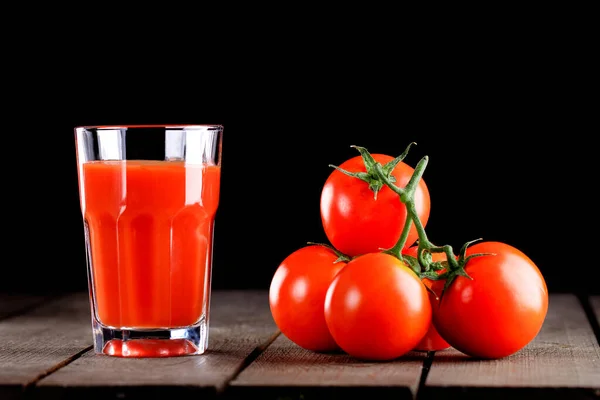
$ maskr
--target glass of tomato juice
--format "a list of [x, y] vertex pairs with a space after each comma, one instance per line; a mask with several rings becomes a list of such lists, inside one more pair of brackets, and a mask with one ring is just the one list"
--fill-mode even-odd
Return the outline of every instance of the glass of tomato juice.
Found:
[[223, 125], [130, 125], [126, 126], [83, 126], [75, 128], [76, 153], [80, 203], [83, 219], [89, 292], [95, 353], [121, 357], [163, 357], [202, 354], [207, 350], [208, 342], [214, 220], [219, 200]]

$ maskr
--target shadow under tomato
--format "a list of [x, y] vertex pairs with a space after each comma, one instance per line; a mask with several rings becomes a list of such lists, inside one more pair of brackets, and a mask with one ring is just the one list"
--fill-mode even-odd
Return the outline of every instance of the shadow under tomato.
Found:
[[495, 361], [511, 359], [515, 354], [500, 358], [487, 358], [471, 356], [467, 355], [456, 350], [450, 349], [446, 349], [448, 350], [436, 351], [434, 358], [434, 363], [453, 363], [462, 362], [460, 363], [469, 362], [493, 362]]
[[299, 367], [315, 365], [315, 363], [321, 365], [348, 365], [360, 367], [377, 364], [394, 363], [409, 362], [413, 361], [422, 362], [427, 358], [427, 352], [416, 352], [412, 351], [400, 357], [390, 360], [366, 360], [355, 358], [340, 350], [325, 352], [317, 352], [297, 347], [289, 347], [287, 348], [272, 349], [268, 356], [268, 360], [269, 364], [279, 364]]
[[[313, 353], [317, 354], [330, 355], [345, 355], [345, 353], [340, 349], [334, 349], [336, 350], [322, 351], [314, 351]], [[309, 351], [311, 350], [306, 350]]]

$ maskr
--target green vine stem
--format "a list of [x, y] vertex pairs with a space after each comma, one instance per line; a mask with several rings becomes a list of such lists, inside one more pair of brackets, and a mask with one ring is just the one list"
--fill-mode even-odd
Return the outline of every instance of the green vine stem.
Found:
[[309, 245], [317, 245], [325, 247], [333, 251], [338, 258], [334, 261], [334, 263], [343, 262], [348, 262], [352, 259], [348, 255], [344, 254], [332, 246], [326, 243], [323, 243], [313, 242], [310, 241], [306, 243]]
[[406, 206], [408, 217], [401, 236], [399, 240], [394, 247], [385, 251], [401, 259], [403, 258], [401, 251], [404, 247], [411, 224], [415, 225], [418, 235], [418, 257], [419, 263], [426, 271], [430, 270], [430, 265], [423, 257], [423, 249], [431, 253], [442, 252], [446, 254], [448, 262], [453, 270], [459, 267], [451, 245], [438, 246], [434, 245], [428, 238], [425, 229], [418, 216], [414, 199], [414, 194], [422, 176], [428, 163], [428, 156], [424, 156], [419, 162], [415, 168], [414, 172], [404, 189], [395, 185], [381, 170], [381, 165], [375, 165], [375, 170], [380, 178], [388, 187], [399, 195], [400, 199]]
[[[358, 150], [362, 157], [366, 172], [353, 172], [347, 171], [337, 166], [329, 164], [329, 166], [334, 168], [343, 173], [351, 177], [357, 178], [365, 182], [369, 185], [369, 189], [374, 192], [374, 199], [377, 200], [378, 193], [385, 184], [379, 176], [381, 173], [385, 175], [387, 181], [393, 183], [395, 182], [395, 178], [392, 174], [393, 169], [406, 157], [411, 146], [416, 143], [411, 142], [402, 154], [387, 163], [383, 166], [375, 160], [372, 156], [364, 147], [356, 146], [349, 146]], [[374, 169], [376, 165], [379, 165], [380, 171], [376, 173]]]
[[[428, 163], [429, 157], [425, 156], [418, 162], [410, 179], [404, 189], [395, 185], [395, 179], [391, 176], [391, 172], [397, 163], [405, 158], [410, 147], [410, 144], [403, 154], [393, 161], [399, 160], [390, 169], [388, 164], [384, 166], [374, 160], [365, 148], [354, 146], [361, 153], [369, 174], [369, 182], [372, 186], [374, 181], [379, 181], [398, 194], [401, 202], [405, 204], [407, 211], [407, 219], [399, 239], [391, 249], [381, 249], [386, 253], [390, 254], [406, 262], [420, 278], [427, 278], [432, 280], [445, 279], [446, 281], [439, 299], [457, 277], [461, 276], [472, 279], [466, 272], [464, 268], [469, 260], [475, 257], [492, 254], [484, 253], [479, 253], [466, 256], [466, 251], [469, 245], [481, 239], [477, 239], [466, 243], [462, 246], [458, 256], [455, 255], [452, 246], [448, 245], [437, 246], [428, 239], [424, 226], [418, 216], [414, 199], [414, 195]], [[402, 253], [412, 224], [414, 224], [418, 234], [418, 246], [416, 262], [414, 262]], [[432, 262], [430, 253], [446, 253], [446, 262]], [[446, 270], [440, 274], [435, 271]]]

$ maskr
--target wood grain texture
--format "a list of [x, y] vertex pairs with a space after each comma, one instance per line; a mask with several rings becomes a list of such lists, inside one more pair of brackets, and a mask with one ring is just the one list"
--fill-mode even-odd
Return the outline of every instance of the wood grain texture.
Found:
[[7, 318], [20, 314], [40, 305], [46, 301], [50, 301], [52, 297], [48, 296], [30, 295], [20, 294], [0, 294], [0, 321]]
[[[209, 349], [205, 355], [164, 359], [122, 359], [96, 355], [90, 350], [92, 342], [88, 297], [85, 292], [46, 302], [39, 307], [40, 298], [13, 295], [10, 302], [1, 303], [0, 310], [10, 317], [0, 322], [0, 399], [38, 398], [143, 399], [189, 396], [244, 398], [255, 396], [266, 399], [336, 399], [353, 395], [380, 398], [482, 398], [564, 398], [575, 399], [600, 398], [600, 347], [580, 302], [572, 294], [551, 295], [548, 315], [541, 332], [529, 346], [512, 356], [501, 360], [473, 360], [452, 349], [436, 354], [424, 385], [420, 385], [420, 377], [429, 365], [424, 353], [412, 353], [393, 362], [369, 363], [361, 362], [343, 354], [319, 354], [302, 349], [281, 335], [266, 349], [278, 332], [272, 320], [266, 291], [214, 291], [211, 311]], [[600, 296], [590, 298], [588, 310], [600, 319]]]
[[227, 391], [231, 398], [241, 398], [253, 395], [263, 399], [285, 399], [346, 398], [350, 395], [374, 396], [380, 398], [411, 399], [416, 393], [426, 353], [410, 353], [394, 362], [361, 362], [343, 354], [325, 354], [312, 352], [301, 348], [281, 334], [260, 356], [233, 381]]
[[92, 343], [89, 301], [87, 295], [72, 295], [48, 302], [44, 305], [19, 316], [15, 316], [0, 323], [0, 398], [20, 397], [26, 387], [82, 351], [90, 347]]
[[266, 291], [244, 291], [224, 292], [214, 291], [212, 300], [209, 333], [209, 349], [204, 355], [154, 359], [126, 359], [97, 355], [90, 352], [40, 381], [36, 388], [36, 393], [44, 398], [150, 398], [167, 396], [188, 395], [202, 393], [203, 396], [213, 396], [221, 392], [230, 379], [234, 377], [243, 366], [248, 356], [267, 341], [277, 331], [270, 313]]
[[527, 346], [519, 352], [509, 357], [498, 360], [477, 360], [471, 359], [452, 349], [436, 354], [419, 398], [438, 398], [443, 395], [464, 398], [567, 398], [571, 399], [584, 398], [600, 398], [600, 350], [594, 334], [579, 301], [575, 296], [567, 294], [551, 295], [547, 318], [538, 336]]

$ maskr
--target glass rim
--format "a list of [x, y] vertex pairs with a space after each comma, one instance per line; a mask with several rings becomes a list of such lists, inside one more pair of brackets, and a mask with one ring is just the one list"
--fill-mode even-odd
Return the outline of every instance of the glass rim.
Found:
[[105, 130], [128, 129], [156, 129], [160, 128], [169, 129], [210, 129], [223, 130], [223, 124], [117, 124], [113, 125], [82, 125], [73, 127], [76, 130]]

